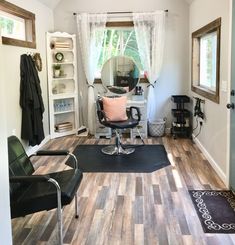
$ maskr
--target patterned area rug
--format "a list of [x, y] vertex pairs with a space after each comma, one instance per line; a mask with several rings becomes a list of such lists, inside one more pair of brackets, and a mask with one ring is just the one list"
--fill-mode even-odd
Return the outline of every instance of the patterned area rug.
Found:
[[235, 198], [234, 194], [230, 191], [224, 191], [202, 190], [190, 190], [189, 192], [195, 208], [202, 225], [203, 229], [205, 233], [235, 233]]

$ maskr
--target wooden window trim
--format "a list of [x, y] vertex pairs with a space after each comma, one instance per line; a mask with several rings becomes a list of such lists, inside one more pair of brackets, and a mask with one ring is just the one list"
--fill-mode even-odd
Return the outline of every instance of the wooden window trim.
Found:
[[[216, 103], [219, 103], [220, 97], [219, 99], [220, 85], [220, 51], [221, 31], [221, 18], [219, 18], [214, 21], [196, 31], [192, 33], [192, 44], [191, 65], [191, 90], [196, 93]], [[197, 76], [199, 82], [200, 74], [200, 38], [207, 34], [212, 32], [216, 32], [217, 34], [217, 49], [216, 70], [216, 90], [215, 92], [203, 87], [204, 86], [200, 86], [200, 83], [197, 85], [194, 84], [194, 41], [196, 40], [199, 46], [198, 63], [199, 69], [198, 67]]]
[[28, 41], [20, 40], [12, 38], [2, 36], [2, 43], [8, 45], [24, 47], [31, 48], [36, 48], [36, 40], [35, 21], [35, 14], [17, 6], [13, 4], [6, 1], [0, 1], [0, 10], [18, 17], [25, 19], [26, 23], [26, 33], [27, 31], [27, 22], [31, 22], [30, 25], [33, 28], [31, 29], [30, 29], [32, 41]]
[[134, 25], [133, 21], [122, 21], [116, 22], [116, 21], [114, 22], [108, 22], [106, 23], [106, 27], [133, 27]]

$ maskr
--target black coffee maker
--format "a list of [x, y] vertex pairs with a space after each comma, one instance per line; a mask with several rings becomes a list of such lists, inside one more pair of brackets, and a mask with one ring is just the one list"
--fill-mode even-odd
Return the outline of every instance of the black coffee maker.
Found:
[[141, 86], [136, 86], [135, 89], [135, 95], [142, 95], [143, 94], [143, 90]]

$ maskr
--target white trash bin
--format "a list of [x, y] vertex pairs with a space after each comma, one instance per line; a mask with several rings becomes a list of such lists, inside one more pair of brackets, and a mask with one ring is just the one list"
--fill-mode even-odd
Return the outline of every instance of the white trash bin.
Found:
[[155, 121], [149, 121], [148, 124], [148, 131], [150, 136], [159, 136], [159, 137], [164, 135], [165, 134], [165, 130], [166, 118], [162, 118], [164, 119], [159, 119]]

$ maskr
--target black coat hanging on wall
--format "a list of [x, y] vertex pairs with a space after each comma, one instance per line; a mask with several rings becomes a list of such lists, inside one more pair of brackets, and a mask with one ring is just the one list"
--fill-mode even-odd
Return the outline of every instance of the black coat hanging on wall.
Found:
[[40, 82], [36, 68], [33, 60], [30, 55], [23, 54], [22, 56], [21, 54], [20, 71], [21, 80], [20, 83], [20, 105], [22, 109], [22, 117], [21, 134], [21, 138], [29, 141], [29, 145], [33, 146], [41, 143], [44, 138], [43, 121], [42, 123], [44, 108], [41, 92]]

